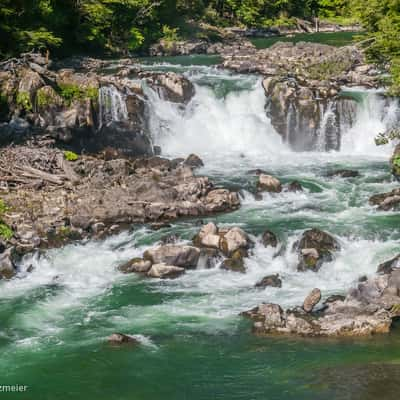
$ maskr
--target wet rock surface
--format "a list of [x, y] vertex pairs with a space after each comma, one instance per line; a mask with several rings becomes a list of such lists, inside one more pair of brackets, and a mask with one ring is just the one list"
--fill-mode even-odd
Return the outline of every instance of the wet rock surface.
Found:
[[378, 270], [379, 274], [364, 279], [347, 292], [346, 296], [338, 295], [331, 295], [323, 303], [322, 307], [316, 307], [320, 301], [323, 294], [319, 289], [314, 289], [305, 299], [302, 308], [295, 308], [284, 311], [278, 304], [263, 304], [241, 314], [254, 320], [253, 330], [257, 334], [287, 334], [305, 336], [363, 336], [389, 332], [393, 322], [400, 314], [400, 271], [397, 267], [399, 256], [390, 260], [379, 265]]
[[269, 275], [263, 278], [258, 282], [256, 283], [255, 287], [259, 288], [272, 287], [281, 288], [282, 286], [282, 281], [278, 273], [273, 275]]
[[320, 269], [324, 262], [333, 261], [334, 253], [340, 250], [340, 245], [334, 237], [316, 228], [304, 232], [299, 242], [294, 245], [296, 251], [298, 252], [299, 262], [297, 269], [300, 271], [308, 271], [306, 270], [317, 271]]
[[3, 217], [7, 225], [16, 227], [13, 240], [24, 253], [34, 248], [59, 246], [73, 240], [89, 237], [102, 237], [135, 223], [156, 222], [164, 222], [182, 217], [208, 215], [216, 212], [233, 211], [241, 205], [237, 193], [221, 188], [216, 189], [207, 177], [195, 176], [191, 168], [181, 165], [176, 166], [170, 160], [157, 157], [136, 160], [120, 159], [105, 160], [101, 158], [79, 155], [76, 161], [68, 161], [63, 151], [36, 143], [30, 145], [9, 147], [0, 149], [0, 166], [7, 165], [8, 174], [4, 176], [1, 183], [3, 190], [2, 198], [6, 204], [12, 204], [12, 211]]
[[377, 209], [381, 211], [387, 211], [396, 210], [400, 209], [400, 188], [396, 188], [389, 192], [379, 194], [371, 196], [369, 200], [369, 203], [374, 206], [377, 206]]

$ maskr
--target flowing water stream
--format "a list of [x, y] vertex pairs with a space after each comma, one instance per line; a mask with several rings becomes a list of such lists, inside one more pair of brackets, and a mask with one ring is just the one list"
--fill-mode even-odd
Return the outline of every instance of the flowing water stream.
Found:
[[[400, 332], [368, 339], [342, 340], [275, 338], [258, 338], [251, 335], [249, 323], [238, 317], [238, 313], [265, 301], [291, 306], [298, 305], [312, 288], [319, 287], [325, 296], [345, 292], [363, 275], [373, 274], [378, 264], [399, 253], [399, 213], [377, 212], [367, 203], [370, 195], [396, 188], [387, 165], [391, 148], [374, 146], [374, 136], [393, 121], [397, 114], [397, 105], [385, 103], [377, 93], [363, 93], [357, 107], [354, 122], [342, 121], [339, 152], [294, 152], [274, 130], [265, 112], [266, 99], [258, 77], [234, 75], [211, 67], [188, 67], [161, 65], [147, 68], [183, 71], [196, 85], [196, 95], [185, 108], [161, 100], [147, 88], [153, 142], [161, 145], [166, 156], [185, 156], [193, 151], [205, 160], [205, 167], [198, 173], [208, 175], [218, 184], [243, 191], [242, 207], [236, 212], [207, 219], [224, 226], [239, 225], [257, 239], [267, 227], [279, 236], [282, 246], [279, 256], [257, 244], [253, 256], [246, 261], [247, 273], [243, 275], [214, 268], [193, 270], [177, 280], [159, 281], [121, 274], [115, 269], [119, 264], [141, 254], [164, 236], [174, 233], [189, 241], [199, 229], [195, 220], [178, 221], [170, 228], [154, 231], [141, 226], [105, 240], [72, 245], [50, 251], [40, 258], [28, 257], [24, 263], [34, 265], [34, 272], [0, 284], [0, 374], [2, 384], [24, 384], [29, 386], [27, 394], [10, 394], [3, 398], [44, 399], [126, 400], [295, 399], [375, 399], [378, 390], [382, 399], [396, 398], [393, 380], [400, 372]], [[296, 257], [290, 249], [303, 230], [311, 227], [318, 227], [336, 235], [342, 243], [342, 250], [333, 262], [325, 264], [318, 273], [296, 271]], [[260, 167], [287, 183], [297, 179], [306, 190], [302, 193], [264, 194], [262, 200], [256, 201], [253, 195], [256, 179], [247, 171]], [[136, 335], [143, 346], [115, 348], [104, 343], [107, 335], [119, 331]], [[107, 98], [104, 113], [118, 119], [125, 112], [120, 97], [106, 90], [101, 94]], [[255, 289], [254, 285], [261, 277], [278, 272], [283, 280], [282, 288]], [[361, 172], [359, 177], [350, 179], [328, 178], [326, 172], [338, 168], [353, 168]], [[327, 109], [320, 130], [324, 133], [331, 117]]]

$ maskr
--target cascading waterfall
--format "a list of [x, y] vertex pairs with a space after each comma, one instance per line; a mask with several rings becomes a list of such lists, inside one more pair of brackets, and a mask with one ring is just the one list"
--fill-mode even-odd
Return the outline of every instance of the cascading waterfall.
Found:
[[345, 119], [346, 114], [341, 115], [342, 127], [346, 127], [342, 134], [341, 151], [345, 153], [377, 155], [388, 155], [391, 151], [391, 146], [376, 146], [375, 141], [375, 137], [380, 133], [382, 133], [391, 128], [400, 120], [400, 115], [399, 104], [397, 100], [385, 97], [381, 92], [374, 90], [366, 91], [362, 91], [355, 89], [351, 90], [347, 89], [344, 94], [352, 96], [357, 100], [356, 116], [353, 123], [347, 123]]
[[161, 146], [165, 154], [178, 155], [183, 155], [194, 152], [205, 157], [213, 157], [217, 154], [237, 153], [246, 154], [276, 154], [276, 152], [286, 150], [281, 138], [275, 131], [266, 115], [265, 108], [265, 96], [260, 82], [256, 81], [250, 90], [233, 90], [222, 98], [215, 93], [211, 87], [196, 85], [196, 95], [186, 107], [163, 100], [154, 92], [147, 88], [147, 94], [150, 100], [150, 126], [154, 141]]
[[110, 85], [110, 86], [101, 87], [99, 91], [99, 129], [103, 126], [108, 124], [112, 122], [116, 122], [125, 121], [128, 119], [128, 113], [126, 103], [124, 98], [121, 92], [114, 86]]

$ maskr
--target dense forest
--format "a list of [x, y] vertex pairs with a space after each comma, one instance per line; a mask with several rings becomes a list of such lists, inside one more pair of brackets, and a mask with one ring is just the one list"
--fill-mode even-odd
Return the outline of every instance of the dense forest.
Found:
[[267, 27], [292, 24], [295, 18], [311, 19], [315, 17], [341, 22], [358, 20], [362, 23], [370, 39], [367, 49], [370, 60], [391, 66], [394, 88], [400, 89], [400, 0], [202, 0], [0, 0], [0, 58], [5, 58], [25, 51], [48, 49], [60, 55], [66, 55], [79, 52], [87, 52], [104, 54], [136, 52], [145, 51], [148, 46], [161, 38], [172, 40], [188, 37], [206, 38], [208, 40], [218, 40], [218, 33], [197, 29], [200, 22], [218, 27], [231, 26], [256, 27]]
[[163, 37], [172, 38], [193, 34], [204, 35], [204, 32], [193, 32], [193, 26], [200, 21], [216, 26], [231, 26], [235, 25], [265, 27], [280, 24], [291, 24], [293, 16], [308, 19], [317, 15], [330, 18], [347, 15], [348, 0], [0, 0], [0, 55], [4, 57], [23, 51], [42, 48], [59, 49], [65, 54], [75, 50], [117, 52], [135, 51], [144, 49], [151, 43]]

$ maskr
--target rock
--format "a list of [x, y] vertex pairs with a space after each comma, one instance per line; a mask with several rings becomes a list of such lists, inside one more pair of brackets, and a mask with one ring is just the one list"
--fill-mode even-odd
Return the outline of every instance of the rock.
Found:
[[133, 337], [132, 336], [120, 333], [114, 333], [108, 337], [107, 340], [110, 344], [120, 345], [121, 344], [128, 344], [139, 345], [140, 343], [138, 340]]
[[228, 232], [224, 234], [219, 243], [220, 248], [225, 255], [229, 256], [233, 254], [236, 250], [249, 248], [250, 242], [248, 235], [241, 229], [237, 227], [235, 227], [228, 230]]
[[359, 172], [355, 170], [344, 169], [340, 169], [338, 170], [334, 170], [327, 173], [328, 178], [329, 177], [333, 177], [350, 178], [361, 176]]
[[214, 248], [202, 248], [200, 252], [200, 257], [199, 262], [198, 264], [199, 268], [204, 268], [208, 269], [215, 268], [222, 260], [222, 256], [218, 250]]
[[394, 270], [399, 269], [400, 269], [400, 254], [390, 260], [380, 264], [378, 267], [377, 272], [379, 274], [391, 274]]
[[186, 268], [196, 268], [200, 255], [200, 250], [195, 247], [191, 246], [183, 245], [163, 245], [146, 251], [143, 256], [145, 260], [149, 260], [153, 264], [166, 264]]
[[163, 263], [159, 263], [161, 264], [153, 264], [149, 271], [147, 272], [147, 276], [154, 278], [165, 279], [173, 279], [178, 277], [185, 273], [185, 269], [183, 268], [170, 265], [167, 265]]
[[378, 210], [383, 211], [398, 210], [400, 207], [400, 188], [396, 188], [390, 192], [374, 195], [370, 197], [369, 202], [372, 205], [378, 206]]
[[299, 263], [297, 269], [301, 271], [311, 270], [315, 272], [319, 270], [324, 262], [328, 262], [333, 260], [333, 256], [336, 251], [340, 250], [340, 246], [336, 239], [327, 233], [315, 228], [304, 232], [299, 242], [295, 244], [295, 249], [297, 250], [299, 257]]
[[255, 287], [261, 288], [270, 287], [274, 287], [281, 288], [282, 286], [282, 281], [279, 276], [279, 274], [275, 274], [273, 275], [269, 275], [263, 278], [263, 279], [256, 283]]
[[126, 263], [119, 266], [118, 269], [122, 272], [126, 274], [135, 272], [136, 273], [147, 273], [150, 269], [152, 265], [152, 263], [148, 260], [144, 260], [140, 258], [134, 258]]
[[302, 192], [303, 190], [303, 188], [299, 181], [293, 181], [287, 186], [287, 190], [290, 192]]
[[261, 175], [260, 173], [257, 187], [258, 191], [264, 191], [278, 193], [282, 191], [282, 186], [280, 181], [276, 178], [270, 175], [262, 174]]
[[266, 230], [263, 234], [261, 239], [262, 245], [263, 243], [264, 247], [272, 247], [276, 248], [278, 244], [278, 240], [276, 236], [272, 231], [268, 230]]
[[195, 154], [190, 154], [185, 160], [183, 163], [193, 169], [203, 167], [204, 165], [203, 161]]
[[315, 288], [308, 294], [304, 301], [303, 306], [304, 311], [308, 313], [311, 313], [316, 305], [320, 302], [321, 298], [321, 293], [320, 289], [316, 288]]
[[160, 97], [166, 100], [177, 103], [182, 103], [186, 104], [193, 98], [195, 91], [193, 84], [183, 76], [172, 72], [161, 73], [149, 72], [143, 72], [138, 75], [144, 79], [149, 86], [157, 92]]
[[209, 192], [206, 197], [205, 202], [206, 211], [209, 213], [223, 212], [224, 211], [237, 209], [240, 205], [239, 197], [237, 193], [228, 191], [227, 189], [214, 189]]
[[395, 148], [392, 156], [390, 160], [390, 164], [392, 173], [398, 180], [400, 177], [400, 144], [397, 144]]
[[242, 249], [239, 249], [234, 252], [233, 253], [230, 258], [225, 259], [221, 264], [221, 269], [229, 270], [235, 272], [245, 273], [246, 271], [245, 265], [244, 262], [244, 258], [248, 256], [247, 255], [246, 251]]
[[0, 279], [9, 279], [13, 278], [16, 274], [16, 267], [14, 263], [15, 252], [14, 248], [8, 248], [0, 254]]

